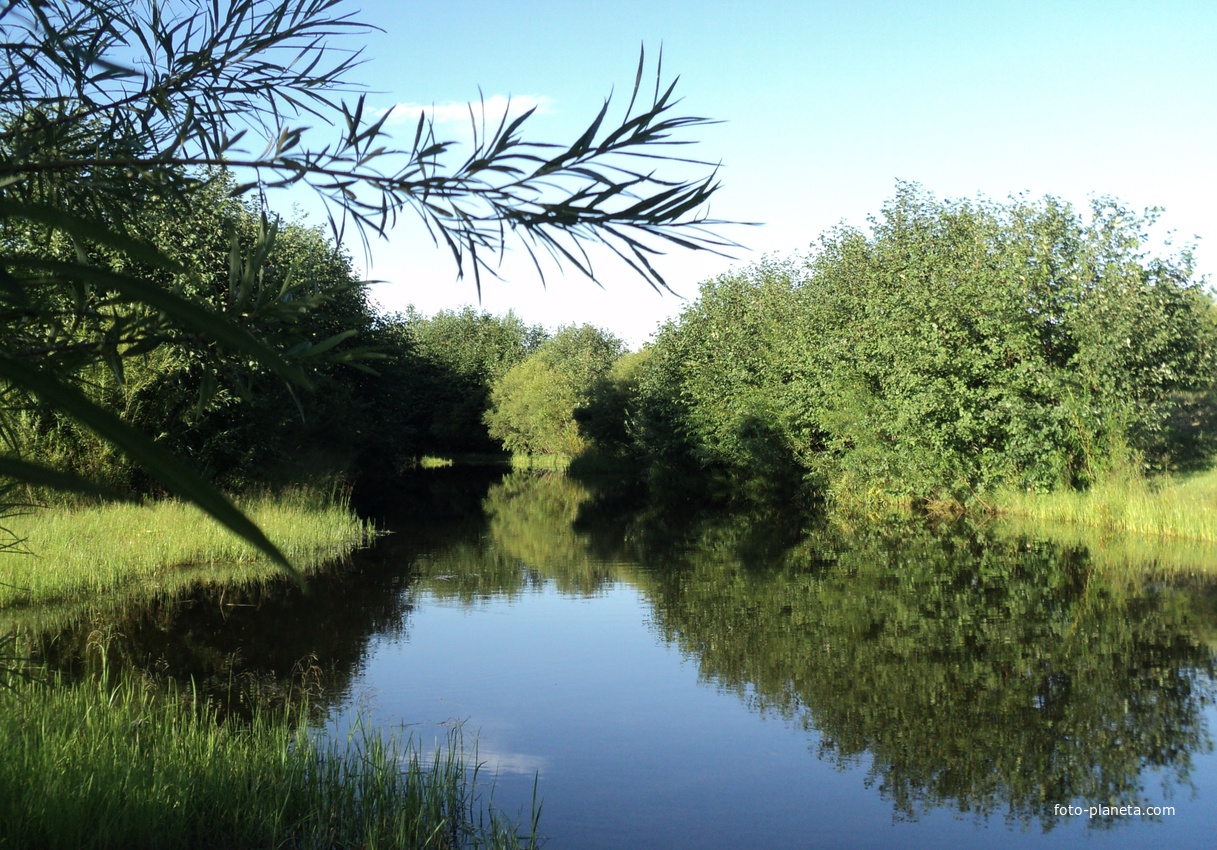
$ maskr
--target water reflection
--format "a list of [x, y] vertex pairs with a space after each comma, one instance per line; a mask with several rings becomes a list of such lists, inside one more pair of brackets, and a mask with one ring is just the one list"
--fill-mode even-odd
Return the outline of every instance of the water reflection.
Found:
[[403, 634], [413, 602], [406, 580], [397, 570], [338, 568], [312, 579], [307, 593], [288, 578], [259, 586], [223, 589], [207, 585], [175, 597], [151, 596], [126, 605], [123, 600], [84, 610], [62, 630], [26, 637], [34, 654], [54, 669], [76, 675], [104, 668], [112, 675], [140, 675], [156, 680], [172, 679], [196, 688], [222, 711], [248, 715], [258, 706], [276, 705], [306, 696], [315, 710], [322, 711], [345, 700], [375, 634]]
[[1195, 590], [1163, 585], [1107, 584], [1091, 570], [1085, 553], [994, 539], [972, 531], [933, 534], [911, 527], [900, 534], [860, 532], [844, 543], [833, 534], [812, 535], [769, 569], [747, 569], [737, 561], [691, 555], [682, 569], [656, 572], [653, 599], [661, 632], [697, 654], [703, 675], [747, 697], [758, 711], [778, 713], [819, 734], [818, 754], [844, 764], [868, 759], [870, 779], [901, 817], [914, 817], [938, 805], [983, 816], [999, 813], [1016, 822], [1054, 823], [1053, 805], [1073, 800], [1143, 803], [1150, 773], [1169, 787], [1188, 784], [1193, 754], [1211, 747], [1202, 712], [1213, 696], [1213, 656], [1194, 634]]
[[[585, 594], [616, 580], [644, 589], [659, 633], [697, 658], [701, 675], [766, 714], [779, 715], [813, 733], [817, 755], [844, 766], [867, 761], [869, 779], [902, 818], [915, 818], [933, 807], [1052, 828], [1055, 804], [1076, 800], [1145, 805], [1153, 782], [1169, 793], [1189, 786], [1193, 755], [1212, 748], [1203, 712], [1213, 699], [1213, 653], [1202, 637], [1211, 630], [1212, 584], [1166, 582], [1101, 571], [1084, 549], [997, 535], [962, 524], [950, 528], [798, 529], [768, 509], [685, 516], [674, 534], [670, 510], [652, 509], [615, 522], [590, 517], [595, 488], [562, 478], [515, 475], [490, 490], [485, 505], [490, 530], [475, 556], [466, 543], [429, 555], [429, 590], [442, 597], [479, 595], [515, 594], [548, 581], [568, 593]], [[475, 564], [476, 576], [461, 573], [461, 564]]]
[[[812, 755], [844, 769], [859, 766], [898, 819], [916, 819], [935, 809], [1050, 829], [1058, 823], [1052, 807], [1069, 802], [1124, 804], [1189, 794], [1195, 757], [1212, 748], [1204, 715], [1214, 696], [1215, 589], [1211, 580], [1169, 580], [1111, 566], [1082, 545], [1052, 543], [965, 525], [850, 529], [795, 521], [781, 505], [706, 511], [686, 503], [646, 503], [629, 483], [580, 483], [564, 476], [520, 474], [468, 480], [441, 472], [417, 480], [402, 494], [393, 533], [349, 568], [318, 579], [307, 596], [289, 583], [227, 594], [214, 590], [98, 615], [43, 641], [50, 659], [68, 666], [103, 625], [112, 636], [110, 653], [139, 668], [216, 683], [244, 676], [263, 691], [290, 690], [308, 657], [324, 705], [344, 703], [376, 644], [407, 644], [416, 609], [436, 601], [472, 607], [554, 590], [585, 603], [622, 587], [642, 594], [654, 635], [692, 658], [702, 679], [759, 713], [804, 730]], [[502, 762], [529, 770], [547, 757], [530, 749], [526, 758], [502, 752]], [[462, 653], [462, 664], [478, 665], [478, 646]], [[586, 690], [594, 690], [597, 669], [588, 668]]]

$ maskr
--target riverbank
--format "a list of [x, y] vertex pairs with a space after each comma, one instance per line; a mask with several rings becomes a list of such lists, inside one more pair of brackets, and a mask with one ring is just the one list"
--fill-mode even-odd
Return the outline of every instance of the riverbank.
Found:
[[[33, 623], [68, 622], [81, 606], [128, 604], [133, 597], [170, 594], [196, 583], [236, 585], [282, 576], [282, 571], [245, 543], [187, 504], [168, 502], [51, 507], [4, 518], [10, 547], [0, 558], [0, 652], [0, 746], [6, 757], [0, 776], [0, 847], [297, 847], [519, 848], [537, 844], [484, 804], [477, 782], [476, 751], [469, 760], [458, 729], [433, 752], [408, 737], [358, 727], [352, 736], [333, 740], [309, 725], [309, 705], [301, 700], [253, 705], [251, 716], [218, 712], [203, 690], [133, 668], [113, 677], [106, 668], [107, 651], [96, 645], [102, 667], [70, 681], [23, 658], [24, 642], [15, 636]], [[238, 500], [241, 507], [306, 575], [372, 542], [373, 528], [353, 513], [343, 494], [304, 489]]]
[[1084, 491], [1064, 490], [1044, 493], [1007, 490], [997, 493], [991, 503], [991, 510], [998, 515], [1045, 523], [1068, 524], [1121, 533], [1180, 540], [1217, 542], [1217, 468], [1198, 473], [1163, 476], [1149, 479], [1133, 475], [1114, 476]]
[[[0, 554], [0, 607], [34, 605], [96, 595], [141, 583], [157, 590], [170, 590], [192, 582], [244, 582], [262, 580], [282, 571], [254, 548], [192, 506], [178, 501], [168, 500], [141, 504], [117, 503], [35, 508], [0, 519], [9, 548]], [[368, 544], [375, 534], [372, 527], [353, 513], [344, 494], [311, 488], [298, 489], [237, 499], [237, 503], [305, 575]]]

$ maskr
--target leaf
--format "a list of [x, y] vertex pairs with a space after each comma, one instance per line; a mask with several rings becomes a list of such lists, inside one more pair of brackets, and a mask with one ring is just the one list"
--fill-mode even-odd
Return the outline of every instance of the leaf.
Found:
[[111, 413], [93, 403], [77, 390], [56, 380], [42, 371], [8, 356], [0, 355], [0, 378], [24, 389], [72, 417], [120, 449], [174, 493], [199, 507], [236, 534], [250, 543], [303, 584], [303, 577], [282, 552], [264, 535], [262, 531], [215, 488], [173, 455]]
[[227, 318], [171, 292], [152, 282], [85, 264], [23, 256], [10, 260], [10, 267], [18, 265], [47, 272], [71, 279], [88, 282], [120, 292], [130, 299], [158, 309], [181, 322], [184, 326], [236, 351], [246, 354], [284, 379], [311, 389], [311, 383], [303, 371], [289, 362], [278, 352], [260, 341], [243, 328]]
[[10, 457], [0, 457], [0, 477], [5, 477], [40, 487], [95, 495], [110, 499], [118, 499], [122, 497], [109, 488], [79, 476], [39, 464]]

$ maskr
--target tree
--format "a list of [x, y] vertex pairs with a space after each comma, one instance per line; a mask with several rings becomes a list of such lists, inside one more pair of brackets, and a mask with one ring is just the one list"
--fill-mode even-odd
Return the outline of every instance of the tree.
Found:
[[[592, 275], [584, 244], [604, 244], [658, 289], [666, 286], [651, 261], [665, 243], [721, 251], [732, 243], [714, 235], [701, 209], [718, 186], [714, 172], [695, 181], [668, 181], [655, 174], [654, 159], [690, 160], [662, 153], [676, 132], [706, 124], [705, 118], [675, 116], [674, 83], [663, 85], [657, 68], [653, 97], [642, 99], [643, 56], [625, 115], [617, 126], [608, 121], [608, 99], [580, 138], [568, 146], [526, 140], [521, 134], [531, 114], [495, 122], [483, 114], [468, 156], [452, 165], [453, 143], [437, 139], [430, 121], [421, 117], [409, 144], [399, 148], [387, 136], [385, 117], [369, 118], [362, 95], [347, 101], [349, 73], [361, 57], [334, 49], [335, 42], [368, 29], [333, 0], [219, 0], [211, 5], [105, 0], [12, 0], [0, 7], [4, 34], [0, 103], [0, 386], [6, 411], [41, 403], [74, 418], [148, 470], [173, 491], [193, 501], [288, 566], [272, 544], [205, 481], [165, 450], [91, 400], [76, 385], [81, 364], [106, 362], [121, 382], [123, 359], [173, 340], [220, 346], [298, 386], [310, 385], [294, 354], [332, 351], [333, 337], [287, 353], [261, 339], [262, 322], [292, 311], [276, 296], [238, 304], [237, 294], [266, 291], [263, 265], [275, 241], [275, 223], [267, 220], [259, 243], [229, 264], [234, 296], [221, 310], [191, 295], [192, 270], [168, 254], [166, 245], [129, 232], [124, 223], [130, 212], [149, 200], [186, 196], [206, 179], [200, 168], [228, 168], [243, 175], [233, 194], [264, 198], [270, 188], [309, 185], [328, 205], [337, 242], [351, 222], [364, 237], [384, 232], [407, 209], [418, 215], [438, 244], [449, 249], [461, 274], [471, 269], [478, 285], [513, 236], [539, 262], [543, 253]], [[0, 475], [41, 484], [87, 490], [92, 483], [11, 453], [0, 459]], [[172, 279], [172, 285], [138, 272], [97, 267], [89, 254], [102, 248]], [[70, 259], [28, 250], [28, 233], [40, 228], [73, 250]], [[299, 120], [318, 121], [337, 134], [329, 143], [315, 143]]]
[[[353, 452], [359, 418], [353, 412], [352, 381], [341, 373], [360, 350], [344, 341], [352, 335], [365, 337], [371, 320], [364, 284], [355, 277], [349, 257], [333, 249], [324, 231], [295, 222], [280, 223], [262, 263], [258, 284], [246, 292], [234, 291], [230, 263], [233, 250], [254, 251], [263, 235], [259, 214], [231, 195], [232, 181], [221, 174], [180, 197], [149, 199], [125, 218], [126, 229], [166, 246], [164, 253], [192, 270], [191, 275], [166, 275], [159, 269], [132, 265], [130, 259], [108, 249], [91, 252], [90, 261], [97, 270], [132, 274], [177, 289], [211, 311], [258, 312], [258, 336], [277, 350], [306, 349], [315, 353], [319, 343], [331, 339], [335, 344], [321, 357], [294, 358], [315, 389], [311, 394], [295, 393], [269, 371], [224, 348], [195, 339], [167, 335], [145, 353], [126, 352], [99, 364], [84, 358], [70, 371], [85, 397], [152, 437], [211, 480], [233, 487], [296, 467], [318, 469], [318, 450], [333, 458]], [[150, 488], [142, 472], [92, 432], [59, 411], [34, 404], [11, 426], [6, 443], [18, 453], [107, 484], [120, 493], [139, 493]], [[271, 311], [258, 303], [277, 302], [283, 309]], [[95, 329], [105, 330], [104, 315]]]
[[506, 373], [493, 389], [485, 420], [491, 436], [501, 441], [506, 450], [519, 454], [576, 456], [589, 447], [588, 441], [581, 433], [574, 411], [587, 405], [596, 386], [606, 376], [614, 362], [623, 353], [623, 343], [610, 333], [589, 325], [563, 327], [533, 354]]
[[801, 332], [795, 292], [802, 276], [795, 262], [767, 258], [747, 268], [704, 282], [697, 300], [684, 310], [678, 320], [662, 327], [653, 344], [653, 354], [639, 378], [635, 438], [645, 453], [663, 465], [694, 467], [725, 478], [734, 489], [743, 481], [763, 481], [767, 487], [801, 486], [804, 470], [799, 463], [799, 449], [811, 440], [795, 422], [803, 411], [787, 408], [786, 389], [803, 372], [797, 357], [791, 359], [791, 340]]
[[697, 302], [660, 333], [640, 385], [638, 440], [651, 457], [685, 459], [704, 469], [759, 473], [767, 479], [803, 476], [842, 499], [963, 500], [1000, 486], [1043, 489], [1088, 485], [1119, 467], [1167, 466], [1178, 451], [1177, 414], [1190, 396], [1212, 388], [1212, 304], [1186, 250], [1152, 258], [1145, 247], [1154, 214], [1137, 215], [1111, 199], [1096, 200], [1087, 219], [1061, 200], [940, 201], [917, 186], [903, 184], [866, 231], [842, 226], [825, 234], [806, 261], [767, 261], [706, 283]]
[[425, 382], [423, 407], [427, 414], [428, 449], [441, 453], [464, 452], [495, 452], [498, 448], [487, 432], [483, 418], [489, 406], [492, 387], [510, 370], [538, 348], [548, 336], [541, 326], [528, 327], [514, 312], [499, 317], [467, 307], [460, 311], [441, 311], [426, 319], [415, 315], [410, 323], [410, 334], [418, 369]]
[[994, 486], [1046, 489], [1090, 484], [1116, 467], [1170, 454], [1162, 438], [1182, 392], [1207, 386], [1211, 352], [1201, 323], [1206, 297], [1187, 251], [1151, 258], [1145, 248], [1154, 217], [1135, 214], [1109, 198], [1094, 201], [1088, 220], [1060, 200], [994, 202], [939, 201], [916, 186], [902, 185], [866, 234], [844, 229], [826, 235], [810, 265], [807, 282], [800, 290], [807, 371], [790, 393], [825, 437], [825, 451], [811, 461], [839, 482], [850, 479], [916, 498], [962, 498]]
[[574, 418], [579, 426], [580, 433], [598, 450], [609, 455], [628, 456], [635, 451], [634, 434], [640, 381], [648, 367], [652, 351], [648, 346], [638, 351], [628, 352], [617, 358], [607, 372], [593, 383], [586, 404], [574, 410]]

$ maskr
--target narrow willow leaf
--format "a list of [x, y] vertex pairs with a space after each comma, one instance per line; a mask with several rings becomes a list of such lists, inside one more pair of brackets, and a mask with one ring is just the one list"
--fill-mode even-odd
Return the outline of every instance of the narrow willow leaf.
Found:
[[40, 487], [100, 496], [109, 499], [123, 498], [109, 488], [79, 476], [39, 464], [10, 457], [0, 457], [0, 476]]
[[286, 360], [281, 354], [260, 341], [243, 328], [229, 319], [169, 291], [150, 281], [88, 265], [33, 257], [23, 257], [9, 264], [38, 270], [112, 289], [131, 299], [158, 309], [181, 322], [184, 326], [236, 351], [246, 354], [284, 379], [311, 389], [311, 383], [303, 371]]
[[62, 210], [41, 205], [21, 203], [6, 198], [0, 206], [0, 219], [22, 219], [37, 222], [62, 231], [77, 239], [116, 249], [130, 258], [173, 273], [185, 272], [181, 264], [167, 256], [154, 246], [133, 238], [111, 227], [72, 214]]

